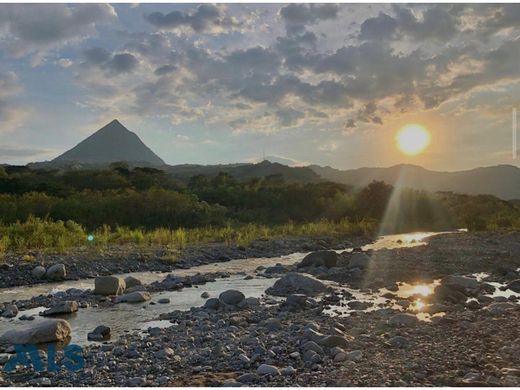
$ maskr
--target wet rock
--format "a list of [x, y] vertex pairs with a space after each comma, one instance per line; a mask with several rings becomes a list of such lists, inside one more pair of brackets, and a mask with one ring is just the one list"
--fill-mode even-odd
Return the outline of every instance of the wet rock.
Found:
[[518, 279], [512, 281], [506, 285], [506, 289], [508, 289], [513, 291], [517, 293], [520, 293], [520, 279]]
[[201, 294], [201, 298], [205, 298], [203, 299], [209, 298], [210, 294], [208, 292], [204, 292]]
[[304, 259], [298, 264], [298, 268], [307, 267], [318, 267], [323, 266], [327, 268], [335, 267], [338, 261], [339, 255], [334, 251], [323, 250], [325, 251], [319, 251], [311, 253], [304, 257]]
[[41, 279], [45, 276], [46, 272], [46, 269], [42, 266], [36, 266], [32, 271], [31, 273], [33, 277], [37, 279]]
[[130, 288], [143, 285], [142, 284], [142, 282], [138, 279], [132, 276], [129, 276], [124, 279], [126, 288]]
[[161, 304], [168, 304], [172, 301], [168, 298], [162, 298], [158, 300], [158, 303]]
[[480, 303], [476, 300], [474, 299], [470, 299], [472, 300], [467, 301], [465, 305], [468, 308], [472, 310], [477, 310], [481, 308], [481, 307]]
[[53, 281], [60, 281], [65, 279], [66, 277], [66, 268], [64, 264], [55, 264], [47, 269], [45, 276], [46, 279]]
[[41, 314], [44, 316], [49, 316], [63, 314], [70, 314], [78, 311], [79, 305], [77, 301], [65, 301], [51, 307], [50, 309], [46, 310]]
[[69, 323], [62, 319], [51, 319], [35, 323], [34, 325], [22, 328], [10, 330], [6, 332], [0, 337], [0, 341], [10, 345], [19, 344], [39, 344], [53, 342], [62, 342], [67, 340], [71, 334], [71, 327]]
[[230, 289], [223, 292], [219, 295], [219, 300], [223, 303], [229, 305], [235, 306], [245, 299], [245, 297], [243, 293], [237, 290]]
[[365, 310], [370, 307], [373, 306], [373, 303], [369, 302], [356, 301], [352, 301], [347, 304], [351, 309], [356, 310]]
[[217, 310], [220, 306], [220, 300], [217, 298], [211, 298], [207, 300], [204, 305], [204, 308], [208, 309]]
[[138, 303], [148, 301], [151, 299], [151, 295], [147, 292], [137, 291], [138, 292], [134, 292], [118, 296], [114, 299], [114, 303]]
[[25, 314], [24, 314], [19, 317], [19, 320], [24, 321], [32, 321], [36, 318], [33, 316], [29, 316]]
[[394, 314], [388, 321], [388, 324], [392, 326], [402, 326], [406, 327], [415, 325], [419, 322], [418, 318], [414, 315], [405, 313]]
[[326, 290], [326, 285], [317, 279], [310, 276], [292, 272], [285, 275], [274, 284], [273, 286], [265, 291], [269, 294], [279, 296], [285, 296], [296, 293], [309, 295], [312, 296], [319, 294]]
[[440, 285], [435, 287], [433, 295], [434, 299], [439, 302], [458, 303], [464, 303], [467, 299], [466, 294], [457, 289], [452, 286], [448, 285]]
[[473, 278], [462, 276], [454, 275], [450, 275], [445, 277], [441, 280], [441, 284], [444, 285], [451, 286], [460, 290], [477, 290], [480, 286], [480, 282]]
[[261, 375], [265, 375], [276, 376], [280, 375], [280, 372], [278, 368], [274, 366], [266, 364], [261, 364], [257, 369], [257, 374]]
[[92, 332], [88, 333], [87, 338], [88, 340], [93, 341], [104, 341], [110, 339], [111, 335], [111, 331], [110, 327], [109, 327], [101, 325], [95, 328]]
[[1, 316], [5, 318], [13, 318], [17, 316], [19, 312], [19, 311], [18, 307], [14, 304], [8, 304], [2, 312]]
[[96, 294], [108, 296], [111, 295], [119, 295], [123, 294], [124, 290], [126, 289], [126, 285], [124, 279], [112, 276], [100, 276], [95, 278], [95, 286], [94, 293]]

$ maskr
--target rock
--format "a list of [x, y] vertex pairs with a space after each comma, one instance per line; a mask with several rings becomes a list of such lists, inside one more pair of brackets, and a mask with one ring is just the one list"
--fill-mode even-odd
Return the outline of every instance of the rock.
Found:
[[285, 296], [296, 293], [313, 296], [323, 292], [326, 290], [326, 285], [317, 279], [316, 278], [298, 273], [290, 272], [292, 273], [288, 273], [275, 282], [274, 286], [266, 290], [267, 293], [277, 296]]
[[141, 286], [142, 284], [142, 282], [138, 279], [132, 276], [129, 276], [124, 279], [126, 288], [131, 288], [137, 286]]
[[412, 326], [416, 325], [419, 321], [417, 317], [415, 315], [404, 313], [400, 313], [393, 316], [388, 320], [388, 324], [394, 326]]
[[355, 301], [352, 301], [347, 303], [347, 304], [351, 309], [356, 310], [365, 310], [370, 307], [373, 306], [373, 303], [369, 302]]
[[347, 353], [347, 359], [351, 361], [357, 362], [362, 359], [363, 355], [362, 351], [358, 350], [356, 350]]
[[163, 386], [161, 385], [166, 385], [169, 381], [170, 383], [170, 377], [166, 376], [162, 376], [158, 378], [157, 379], [157, 384]]
[[11, 345], [18, 344], [38, 344], [54, 342], [60, 342], [67, 341], [71, 334], [71, 327], [69, 323], [62, 319], [49, 319], [33, 324], [32, 326], [9, 330], [0, 337], [0, 341]]
[[129, 379], [127, 383], [127, 386], [134, 387], [141, 387], [145, 386], [146, 382], [146, 378], [142, 377], [136, 377]]
[[65, 301], [63, 302], [53, 306], [49, 309], [43, 312], [42, 315], [45, 316], [49, 316], [61, 314], [70, 314], [78, 311], [79, 305], [77, 301]]
[[163, 349], [158, 351], [154, 353], [155, 358], [163, 360], [166, 359], [168, 359], [174, 356], [175, 354], [174, 350], [171, 348], [167, 347]]
[[499, 315], [504, 313], [509, 310], [515, 309], [518, 306], [514, 304], [509, 302], [497, 302], [489, 305], [485, 308], [490, 314], [495, 315]]
[[209, 298], [210, 294], [207, 292], [203, 292], [201, 295], [201, 297], [205, 299], [208, 298]]
[[456, 287], [448, 285], [444, 285], [440, 285], [435, 287], [433, 295], [435, 300], [439, 302], [460, 303], [464, 303], [467, 299], [467, 295], [456, 288]]
[[14, 304], [10, 304], [6, 306], [6, 307], [2, 312], [1, 316], [5, 318], [13, 318], [17, 316], [19, 312], [18, 307]]
[[432, 315], [435, 314], [449, 311], [450, 307], [442, 304], [435, 303], [430, 305], [425, 306], [422, 310], [425, 313], [427, 313]]
[[47, 280], [57, 281], [64, 280], [66, 277], [66, 269], [64, 264], [55, 264], [47, 269], [45, 276]]
[[264, 321], [264, 325], [267, 329], [271, 331], [278, 330], [282, 329], [282, 325], [279, 319], [275, 318], [270, 318]]
[[37, 279], [41, 279], [45, 276], [46, 272], [46, 269], [42, 266], [36, 266], [32, 271], [31, 273], [33, 277]]
[[136, 291], [138, 292], [134, 292], [118, 296], [114, 299], [114, 303], [138, 303], [148, 301], [152, 298], [151, 297], [150, 293], [146, 292]]
[[340, 362], [342, 362], [348, 360], [348, 356], [346, 352], [342, 351], [344, 352], [338, 352], [338, 353], [334, 355], [334, 357], [333, 361], [337, 363]]
[[389, 345], [396, 348], [405, 348], [409, 346], [410, 345], [410, 341], [406, 338], [398, 335], [391, 338], [388, 342]]
[[220, 300], [217, 298], [210, 298], [205, 302], [204, 307], [205, 308], [209, 309], [216, 310], [220, 307]]
[[352, 269], [354, 268], [363, 269], [367, 268], [370, 262], [370, 257], [364, 253], [360, 252], [356, 252], [351, 255], [349, 259], [348, 268]]
[[282, 375], [286, 376], [290, 376], [295, 375], [297, 371], [291, 366], [289, 366], [281, 370]]
[[289, 356], [294, 359], [299, 359], [301, 355], [300, 354], [299, 352], [292, 352]]
[[321, 347], [315, 342], [311, 340], [312, 341], [308, 341], [304, 344], [302, 346], [303, 351], [305, 351], [305, 352], [310, 350], [322, 355], [324, 354], [323, 348]]
[[40, 387], [48, 387], [52, 385], [50, 378], [45, 377], [41, 377], [35, 379], [34, 385]]
[[480, 282], [473, 278], [462, 276], [454, 275], [450, 275], [445, 277], [441, 280], [441, 284], [444, 285], [452, 286], [458, 289], [467, 290], [474, 290], [479, 288]]
[[348, 345], [348, 340], [345, 338], [341, 336], [337, 335], [330, 335], [323, 337], [319, 342], [319, 344], [329, 348], [338, 347], [347, 347]]
[[254, 297], [249, 297], [240, 303], [245, 303], [245, 306], [249, 308], [256, 307], [260, 305], [260, 301], [258, 298]]
[[244, 294], [239, 291], [231, 289], [223, 292], [219, 295], [219, 300], [223, 303], [234, 306], [238, 305], [239, 303], [245, 299], [245, 298]]
[[108, 296], [109, 295], [119, 295], [123, 294], [124, 290], [126, 289], [126, 285], [124, 280], [120, 278], [112, 276], [100, 276], [95, 278], [95, 286], [94, 293], [96, 294]]
[[95, 328], [92, 332], [88, 333], [87, 338], [88, 340], [93, 341], [102, 341], [110, 339], [111, 334], [111, 330], [110, 327], [109, 327], [101, 325]]
[[168, 304], [172, 301], [168, 298], [162, 298], [158, 300], [158, 303], [161, 304]]
[[330, 268], [335, 267], [337, 263], [340, 256], [334, 251], [326, 250], [323, 251], [319, 251], [311, 253], [304, 257], [304, 258], [297, 266], [298, 268], [307, 267], [316, 267], [325, 266], [326, 268]]
[[307, 305], [307, 296], [303, 294], [291, 294], [289, 295], [288, 295], [285, 302], [284, 303], [285, 306], [288, 306], [295, 309], [305, 308]]
[[271, 365], [265, 364], [261, 364], [257, 369], [257, 374], [262, 375], [267, 375], [276, 376], [280, 375], [280, 372], [277, 367]]
[[222, 387], [241, 387], [242, 385], [243, 384], [239, 382], [234, 380], [235, 379], [227, 379], [222, 382]]
[[476, 300], [474, 299], [470, 299], [472, 300], [467, 301], [465, 305], [468, 308], [472, 310], [477, 310], [481, 308], [481, 307], [480, 303]]
[[506, 285], [506, 289], [508, 289], [513, 291], [517, 293], [520, 293], [520, 279], [518, 279], [512, 281]]

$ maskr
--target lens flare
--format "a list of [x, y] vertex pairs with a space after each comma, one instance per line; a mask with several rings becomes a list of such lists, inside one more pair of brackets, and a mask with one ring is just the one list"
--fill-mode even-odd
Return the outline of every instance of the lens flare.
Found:
[[397, 147], [404, 153], [410, 155], [416, 155], [422, 153], [429, 145], [431, 141], [431, 136], [429, 132], [423, 127], [419, 125], [414, 124], [410, 124], [400, 129], [396, 135], [396, 139]]

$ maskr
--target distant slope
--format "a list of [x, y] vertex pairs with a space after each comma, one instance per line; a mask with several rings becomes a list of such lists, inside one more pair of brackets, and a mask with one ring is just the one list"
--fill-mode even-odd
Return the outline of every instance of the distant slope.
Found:
[[350, 170], [340, 170], [329, 167], [324, 167], [313, 165], [309, 167], [324, 179], [359, 187], [365, 186], [374, 180], [384, 181], [389, 184], [433, 191], [450, 191], [471, 194], [490, 194], [506, 200], [515, 199], [520, 199], [520, 168], [509, 165], [501, 165], [489, 167], [477, 168], [470, 170], [451, 172], [443, 172], [431, 171], [421, 167], [412, 165], [398, 165], [386, 168], [362, 168]]
[[78, 145], [52, 160], [53, 163], [76, 162], [80, 163], [103, 164], [121, 161], [132, 162], [137, 162], [154, 165], [165, 165], [164, 161], [143, 143], [137, 135], [124, 127], [118, 120], [114, 120], [78, 144]]

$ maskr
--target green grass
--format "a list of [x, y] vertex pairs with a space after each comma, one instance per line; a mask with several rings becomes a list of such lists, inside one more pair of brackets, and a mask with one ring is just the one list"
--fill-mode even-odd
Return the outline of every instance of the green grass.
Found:
[[[100, 249], [108, 245], [120, 245], [133, 244], [141, 247], [166, 246], [175, 251], [194, 244], [217, 242], [233, 245], [247, 246], [253, 241], [259, 239], [268, 239], [295, 236], [324, 236], [369, 234], [375, 232], [377, 226], [375, 222], [364, 221], [358, 222], [352, 222], [345, 220], [338, 222], [322, 221], [300, 224], [291, 223], [272, 226], [250, 224], [237, 226], [214, 227], [210, 226], [201, 228], [186, 229], [182, 228], [174, 229], [161, 228], [150, 230], [103, 226], [91, 232], [73, 221], [53, 221], [31, 217], [25, 222], [19, 222], [8, 225], [0, 225], [0, 257], [8, 251], [18, 252], [23, 251], [53, 252], [62, 253], [71, 248], [85, 248]], [[89, 234], [94, 237], [93, 241], [88, 240]]]

